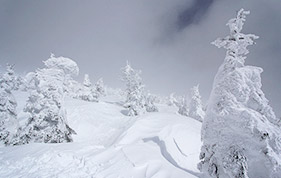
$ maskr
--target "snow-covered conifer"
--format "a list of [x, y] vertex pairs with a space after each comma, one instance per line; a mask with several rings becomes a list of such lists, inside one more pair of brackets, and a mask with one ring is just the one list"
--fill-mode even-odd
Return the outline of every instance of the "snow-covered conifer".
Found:
[[130, 116], [134, 116], [139, 115], [145, 112], [145, 108], [144, 85], [142, 84], [142, 80], [140, 76], [140, 71], [135, 70], [130, 66], [128, 62], [127, 61], [127, 65], [122, 69], [122, 79], [126, 84], [126, 100], [124, 106], [124, 107], [129, 109], [128, 115]]
[[45, 66], [49, 68], [54, 68], [62, 70], [64, 74], [63, 79], [63, 91], [67, 93], [69, 93], [71, 90], [70, 86], [73, 79], [73, 77], [77, 76], [79, 73], [79, 68], [76, 62], [68, 58], [62, 57], [55, 57], [55, 55], [51, 53], [51, 54], [50, 58], [46, 61], [44, 61]]
[[98, 102], [98, 97], [97, 93], [90, 80], [90, 78], [88, 74], [85, 74], [83, 84], [83, 89], [81, 91], [80, 97], [82, 100], [94, 102]]
[[98, 96], [99, 99], [101, 96], [105, 96], [105, 91], [106, 93], [104, 83], [102, 78], [100, 78], [95, 84], [95, 90]]
[[51, 55], [49, 59], [43, 62], [47, 68], [53, 68], [62, 70], [64, 74], [64, 79], [68, 76], [77, 76], [79, 73], [79, 68], [76, 62], [71, 59], [64, 57], [55, 57], [55, 55], [51, 53]]
[[199, 170], [204, 173], [206, 177], [221, 178], [240, 178], [257, 177], [276, 178], [281, 176], [281, 130], [277, 123], [278, 122], [261, 88], [261, 68], [252, 66], [245, 66], [244, 61], [248, 52], [247, 46], [254, 44], [254, 40], [259, 37], [251, 34], [243, 34], [241, 32], [246, 16], [249, 12], [241, 9], [235, 18], [231, 19], [227, 24], [230, 29], [230, 35], [224, 38], [217, 39], [213, 44], [220, 48], [223, 47], [227, 50], [226, 56], [224, 61], [215, 77], [213, 87], [208, 104], [207, 112], [203, 122], [202, 131], [202, 139], [203, 143], [200, 156], [201, 161], [198, 165]]
[[25, 78], [19, 75], [16, 75], [15, 78], [15, 88], [13, 89], [17, 90], [26, 91], [27, 87], [26, 85], [26, 81]]
[[[64, 90], [65, 72], [68, 71], [62, 67], [64, 66], [68, 66], [67, 62], [72, 63], [72, 60], [67, 58], [62, 57], [56, 58], [52, 56], [44, 62], [46, 68], [36, 70], [34, 74], [34, 78], [35, 88], [31, 93], [24, 109], [29, 115], [28, 121], [24, 127], [19, 130], [17, 134], [14, 138], [12, 144], [24, 144], [32, 142], [57, 143], [66, 142], [72, 142], [72, 134], [75, 133], [67, 124], [66, 112], [64, 108]], [[53, 63], [57, 65], [49, 65]], [[64, 64], [60, 64], [61, 61]], [[58, 61], [54, 60], [58, 59]]]
[[182, 97], [180, 100], [180, 103], [179, 101], [177, 105], [179, 109], [178, 112], [178, 113], [184, 116], [188, 116], [189, 110], [188, 106], [187, 99], [186, 97]]
[[6, 79], [8, 79], [10, 80], [6, 82], [10, 83], [8, 84], [12, 86], [12, 90], [17, 90], [22, 89], [20, 90], [25, 90], [26, 86], [25, 79], [19, 75], [15, 73], [14, 69], [14, 65], [7, 64], [6, 68], [7, 72], [3, 75]]
[[168, 106], [172, 106], [177, 105], [178, 102], [174, 95], [174, 93], [171, 93], [168, 98], [168, 103], [167, 101]]
[[192, 87], [191, 90], [191, 98], [189, 106], [189, 117], [191, 117], [201, 122], [202, 122], [204, 117], [205, 117], [205, 112], [203, 110], [201, 101], [201, 97], [199, 91], [199, 85]]
[[68, 88], [67, 95], [73, 98], [81, 99], [80, 98], [80, 97], [83, 92], [82, 93], [83, 89], [83, 84], [82, 84], [77, 81], [73, 79], [70, 79], [68, 82], [67, 87], [68, 85]]
[[7, 88], [11, 88], [9, 89], [14, 90], [16, 87], [16, 82], [15, 78], [14, 65], [7, 64], [6, 67], [6, 71], [3, 75], [3, 81], [5, 81], [7, 86], [8, 85], [10, 86]]
[[155, 106], [155, 102], [157, 98], [156, 96], [149, 93], [148, 93], [145, 99], [145, 107], [147, 112], [158, 112], [158, 109], [156, 105]]
[[83, 85], [86, 87], [90, 87], [88, 88], [92, 87], [92, 83], [91, 82], [88, 74], [85, 74], [84, 77]]
[[0, 79], [0, 142], [4, 143], [5, 144], [9, 144], [12, 137], [17, 127], [17, 119], [16, 121], [17, 116], [16, 111], [17, 103], [11, 91], [14, 89], [14, 77], [13, 75], [14, 73], [11, 65], [7, 65], [7, 71]]
[[34, 90], [36, 88], [35, 73], [36, 72], [30, 72], [26, 74], [24, 78], [25, 78], [26, 85], [26, 89], [29, 90]]

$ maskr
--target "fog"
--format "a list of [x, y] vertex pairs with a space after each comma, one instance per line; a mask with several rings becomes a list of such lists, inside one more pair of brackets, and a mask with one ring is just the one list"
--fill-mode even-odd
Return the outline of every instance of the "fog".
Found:
[[120, 68], [124, 66], [128, 60], [134, 68], [142, 70], [142, 76], [147, 89], [156, 94], [165, 95], [174, 92], [180, 95], [188, 94], [191, 87], [200, 83], [200, 91], [205, 102], [208, 98], [212, 85], [213, 79], [219, 66], [223, 62], [225, 51], [209, 44], [218, 37], [225, 37], [228, 33], [227, 21], [235, 16], [237, 10], [243, 8], [252, 12], [247, 19], [243, 32], [257, 34], [260, 38], [255, 45], [251, 47], [246, 63], [264, 68], [262, 76], [263, 89], [277, 115], [281, 116], [281, 85], [280, 81], [281, 73], [281, 1], [271, 0], [149, 0], [91, 0], [86, 1], [64, 0], [57, 1], [53, 0], [46, 1], [28, 0], [24, 1], [6, 0], [0, 0], [0, 65], [4, 66], [7, 62], [15, 64], [16, 71], [23, 73], [35, 70], [43, 65], [42, 61], [49, 57], [51, 52], [58, 56], [68, 57], [76, 61], [80, 69], [78, 80], [82, 79], [84, 74], [88, 72], [93, 82], [102, 76], [105, 84], [112, 87], [123, 87], [120, 77]]

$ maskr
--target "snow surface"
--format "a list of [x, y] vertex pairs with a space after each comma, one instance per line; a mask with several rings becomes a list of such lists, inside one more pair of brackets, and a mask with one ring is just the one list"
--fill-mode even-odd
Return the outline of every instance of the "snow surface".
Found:
[[[160, 112], [150, 113], [136, 117], [130, 117], [125, 115], [126, 111], [122, 106], [122, 98], [117, 96], [107, 96], [98, 103], [66, 98], [65, 102], [66, 106], [68, 123], [78, 134], [73, 136], [74, 142], [70, 143], [52, 144], [43, 144], [35, 143], [19, 146], [0, 147], [0, 177], [26, 177], [30, 178], [45, 177], [83, 177], [106, 178], [192, 178], [200, 175], [196, 167], [199, 160], [199, 156], [201, 145], [200, 137], [201, 123], [192, 118], [182, 116], [177, 113], [177, 108], [172, 106], [158, 105]], [[25, 113], [21, 112], [27, 98], [28, 94], [23, 92], [15, 92], [15, 96], [18, 102], [18, 115], [21, 125], [25, 122]]]

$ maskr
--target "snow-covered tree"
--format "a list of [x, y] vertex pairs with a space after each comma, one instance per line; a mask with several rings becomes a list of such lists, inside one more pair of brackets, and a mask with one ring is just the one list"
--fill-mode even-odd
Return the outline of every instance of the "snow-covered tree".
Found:
[[184, 116], [188, 116], [189, 112], [188, 104], [187, 99], [186, 97], [183, 97], [180, 99], [180, 103], [179, 101], [177, 105], [179, 109], [178, 112], [178, 113]]
[[189, 106], [189, 117], [191, 117], [201, 122], [202, 122], [204, 117], [205, 117], [205, 111], [203, 111], [201, 100], [201, 97], [199, 91], [199, 85], [192, 87], [191, 90], [191, 98]]
[[146, 97], [145, 98], [145, 107], [147, 112], [158, 112], [158, 109], [156, 105], [155, 104], [155, 103], [157, 99], [157, 98], [156, 96], [149, 93], [148, 93]]
[[178, 104], [178, 102], [174, 95], [174, 93], [171, 93], [168, 98], [168, 103], [167, 101], [168, 106], [173, 106]]
[[67, 95], [73, 98], [81, 99], [80, 97], [83, 92], [82, 93], [83, 89], [83, 84], [82, 84], [79, 82], [73, 79], [70, 79], [68, 82], [68, 90]]
[[92, 88], [92, 82], [91, 84], [90, 78], [88, 74], [85, 74], [84, 77], [83, 85], [86, 87], [90, 88], [91, 86]]
[[2, 80], [6, 82], [7, 85], [9, 85], [8, 89], [9, 87], [10, 89], [13, 90], [16, 88], [16, 82], [15, 78], [14, 65], [7, 64], [6, 67], [6, 72], [3, 74], [2, 79]]
[[34, 90], [36, 88], [35, 77], [35, 72], [30, 72], [26, 74], [24, 78], [25, 78], [26, 85], [26, 89], [29, 90]]
[[27, 89], [26, 82], [25, 78], [19, 75], [16, 75], [15, 78], [15, 90], [17, 90], [26, 91]]
[[14, 66], [14, 65], [7, 64], [6, 69], [7, 72], [4, 75], [6, 79], [10, 79], [9, 80], [10, 85], [12, 85], [12, 90], [25, 90], [26, 88], [26, 82], [24, 78], [19, 75], [15, 73]]
[[106, 91], [105, 88], [104, 83], [102, 78], [100, 78], [95, 84], [95, 90], [99, 99], [101, 96], [105, 96]]
[[133, 69], [129, 64], [127, 61], [127, 65], [122, 69], [122, 79], [126, 84], [126, 100], [124, 106], [124, 107], [129, 109], [128, 115], [130, 116], [134, 116], [139, 115], [145, 112], [145, 106], [144, 85], [142, 84], [142, 80], [140, 76], [141, 72]]
[[63, 91], [67, 93], [71, 90], [70, 85], [70, 83], [73, 79], [73, 77], [78, 76], [79, 72], [79, 68], [76, 62], [68, 58], [62, 57], [55, 57], [55, 55], [51, 53], [51, 54], [50, 58], [46, 61], [44, 61], [45, 66], [49, 68], [54, 68], [62, 70], [64, 74], [63, 79]]
[[83, 88], [81, 92], [80, 97], [82, 100], [94, 102], [98, 102], [98, 96], [96, 91], [93, 87], [88, 74], [85, 74], [83, 84]]
[[17, 127], [17, 116], [16, 111], [17, 103], [11, 91], [14, 89], [14, 72], [11, 65], [7, 65], [7, 71], [0, 79], [0, 142], [1, 142], [5, 144], [9, 144], [10, 140], [15, 132], [15, 131]]
[[245, 66], [244, 62], [246, 57], [244, 56], [248, 53], [247, 46], [254, 44], [254, 40], [259, 37], [251, 34], [243, 34], [241, 32], [246, 16], [249, 12], [241, 9], [235, 18], [231, 19], [227, 24], [230, 29], [230, 35], [224, 38], [217, 39], [213, 44], [220, 48], [221, 46], [227, 50], [226, 56], [224, 61], [215, 77], [213, 87], [208, 104], [207, 112], [203, 122], [202, 131], [202, 139], [203, 143], [200, 156], [201, 161], [198, 165], [199, 170], [204, 173], [206, 177], [221, 178], [246, 178], [251, 177], [276, 178], [281, 176], [281, 129], [277, 124], [278, 120], [268, 103], [261, 88], [261, 68], [252, 66]]
[[[53, 56], [52, 56], [44, 62], [46, 68], [36, 70], [34, 74], [34, 78], [35, 88], [31, 93], [24, 109], [29, 115], [28, 121], [24, 127], [20, 128], [17, 134], [14, 138], [12, 144], [24, 144], [32, 142], [57, 143], [68, 142], [72, 142], [72, 134], [75, 133], [67, 124], [66, 112], [64, 108], [64, 84], [66, 72], [67, 70], [62, 67], [66, 65], [66, 68], [74, 62], [70, 59], [62, 57], [56, 58]], [[58, 62], [54, 60], [58, 58]], [[64, 64], [60, 64], [61, 61]], [[57, 65], [51, 65], [52, 63]], [[66, 63], [69, 62], [70, 64]]]

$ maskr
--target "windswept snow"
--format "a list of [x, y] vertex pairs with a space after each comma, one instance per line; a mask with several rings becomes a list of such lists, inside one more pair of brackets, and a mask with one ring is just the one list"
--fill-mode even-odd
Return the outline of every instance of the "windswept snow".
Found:
[[[201, 123], [191, 118], [185, 117], [177, 114], [177, 109], [172, 106], [158, 105], [160, 112], [153, 113], [149, 113], [136, 117], [132, 117], [126, 116], [120, 98], [113, 96], [108, 96], [98, 103], [89, 102], [68, 98], [64, 99], [67, 112], [68, 124], [76, 131], [77, 135], [73, 135], [73, 143], [50, 144], [34, 143], [28, 145], [3, 147], [0, 148], [0, 177], [27, 177], [31, 178], [44, 177], [83, 177], [106, 178], [186, 178], [198, 177], [199, 175], [196, 165], [199, 161], [199, 154], [201, 146], [200, 135]], [[24, 101], [27, 97], [27, 93], [18, 92], [14, 95], [19, 101], [18, 113], [22, 123], [25, 114], [20, 111], [23, 107]]]

